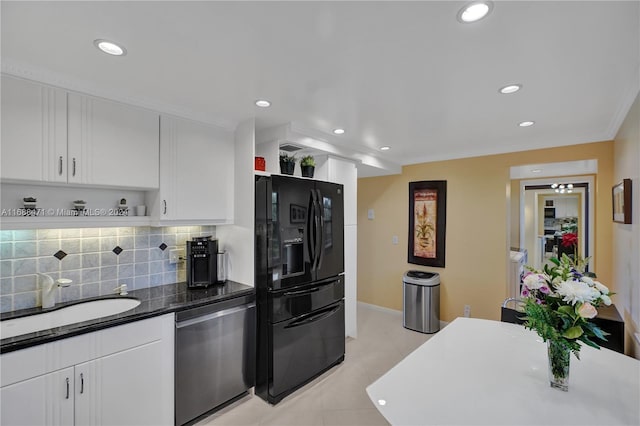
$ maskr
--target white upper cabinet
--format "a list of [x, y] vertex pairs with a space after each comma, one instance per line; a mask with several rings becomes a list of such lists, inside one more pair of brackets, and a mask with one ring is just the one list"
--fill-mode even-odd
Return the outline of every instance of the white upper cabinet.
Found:
[[556, 218], [573, 217], [577, 217], [578, 215], [579, 200], [577, 196], [566, 196], [562, 197], [554, 198], [555, 216]]
[[2, 86], [1, 97], [1, 178], [7, 180], [30, 181], [66, 182], [67, 158], [67, 93], [62, 90], [2, 75], [1, 82]]
[[67, 165], [68, 181], [74, 183], [147, 189], [155, 189], [159, 187], [159, 115], [153, 112], [110, 101], [77, 94], [68, 93], [68, 150], [69, 160]]
[[69, 92], [61, 89], [2, 75], [2, 116], [1, 177], [4, 181], [19, 182], [52, 182], [141, 189], [157, 189], [159, 185], [159, 114], [118, 103]]
[[173, 117], [161, 116], [160, 195], [158, 201], [154, 206], [155, 215], [159, 220], [178, 221], [198, 221], [204, 223], [233, 223], [234, 157], [233, 134], [223, 129], [188, 120]]

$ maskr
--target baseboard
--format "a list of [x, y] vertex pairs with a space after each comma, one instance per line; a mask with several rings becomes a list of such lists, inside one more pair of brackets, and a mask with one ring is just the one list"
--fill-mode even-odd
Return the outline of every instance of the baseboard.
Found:
[[[387, 313], [395, 316], [402, 317], [403, 313], [402, 311], [389, 308], [358, 301], [358, 308], [362, 308]], [[443, 328], [450, 323], [446, 321], [440, 320], [440, 328]]]
[[402, 311], [389, 308], [358, 301], [357, 303], [359, 307], [361, 307], [367, 309], [374, 310], [391, 314], [399, 316], [402, 316]]

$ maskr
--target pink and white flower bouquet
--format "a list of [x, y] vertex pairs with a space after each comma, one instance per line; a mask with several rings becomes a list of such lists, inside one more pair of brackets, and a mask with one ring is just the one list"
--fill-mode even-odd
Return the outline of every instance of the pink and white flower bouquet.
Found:
[[522, 295], [525, 299], [525, 327], [535, 330], [545, 342], [549, 340], [572, 352], [579, 359], [580, 342], [596, 348], [600, 347], [592, 338], [606, 340], [604, 332], [590, 320], [597, 315], [597, 308], [602, 305], [610, 305], [612, 294], [606, 286], [596, 280], [596, 274], [584, 271], [589, 260], [563, 254], [560, 259], [550, 258], [551, 265], [545, 265], [542, 271], [527, 267], [530, 272], [524, 277]]

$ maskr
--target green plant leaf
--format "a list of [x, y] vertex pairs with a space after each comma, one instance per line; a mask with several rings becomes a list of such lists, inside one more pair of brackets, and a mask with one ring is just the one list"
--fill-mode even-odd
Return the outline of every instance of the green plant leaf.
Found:
[[604, 331], [594, 324], [589, 322], [585, 322], [584, 327], [586, 331], [592, 334], [596, 337], [602, 340], [607, 341], [605, 337], [606, 335], [610, 335], [610, 333]]
[[558, 308], [558, 312], [564, 314], [565, 314], [573, 318], [575, 313], [575, 312], [572, 306], [568, 305], [563, 305]]
[[582, 341], [583, 342], [589, 346], [593, 347], [597, 349], [600, 349], [600, 346], [596, 343], [589, 339], [588, 336], [584, 335], [582, 335], [578, 340]]
[[575, 339], [579, 337], [583, 334], [583, 329], [579, 326], [575, 326], [566, 330], [562, 335], [564, 337], [568, 339]]

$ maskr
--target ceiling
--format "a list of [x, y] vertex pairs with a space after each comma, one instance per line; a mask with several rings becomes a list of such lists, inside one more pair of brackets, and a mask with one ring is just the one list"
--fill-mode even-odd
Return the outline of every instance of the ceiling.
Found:
[[[468, 2], [450, 1], [336, 1], [314, 2], [122, 1], [25, 2], [1, 1], [2, 71], [230, 128], [253, 116], [259, 129], [292, 123], [337, 146], [371, 155], [393, 164], [407, 164], [607, 140], [613, 139], [638, 91], [640, 67], [640, 1], [494, 1], [492, 13], [479, 22], [462, 24], [455, 15]], [[113, 40], [126, 46], [127, 56], [111, 57], [94, 48], [94, 39]], [[503, 96], [497, 89], [512, 82], [524, 85], [518, 93]], [[254, 106], [255, 99], [269, 99], [273, 106], [265, 109]], [[520, 128], [519, 121], [535, 120], [533, 127]], [[344, 136], [332, 135], [333, 128], [346, 128]]]

